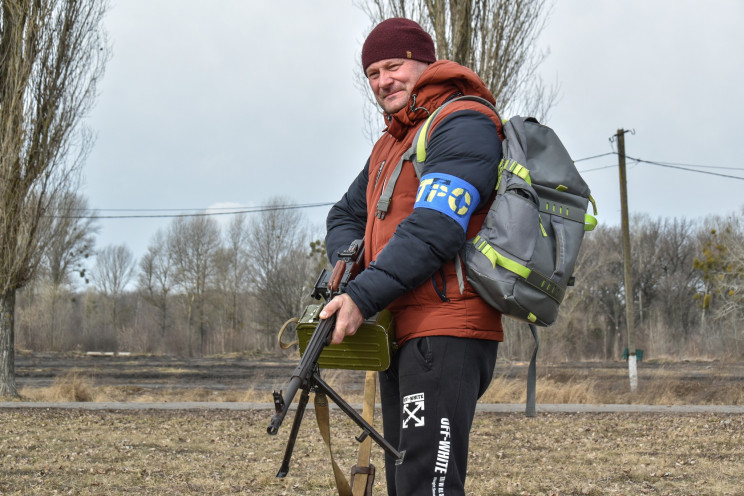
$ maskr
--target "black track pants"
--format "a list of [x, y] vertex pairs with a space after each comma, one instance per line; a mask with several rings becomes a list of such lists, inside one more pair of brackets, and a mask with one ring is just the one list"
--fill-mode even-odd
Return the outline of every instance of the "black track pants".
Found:
[[403, 463], [397, 466], [392, 459], [386, 456], [386, 477], [389, 496], [463, 496], [466, 475], [469, 437], [477, 400], [486, 390], [492, 378], [499, 342], [442, 336], [415, 338], [407, 342], [396, 353], [389, 369], [380, 373], [380, 389], [382, 408], [384, 437], [393, 445], [406, 452]]

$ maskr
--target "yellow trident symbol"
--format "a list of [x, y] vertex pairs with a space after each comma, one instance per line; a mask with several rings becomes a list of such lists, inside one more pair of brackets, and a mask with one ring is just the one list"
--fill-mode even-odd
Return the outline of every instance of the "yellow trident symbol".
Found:
[[448, 200], [450, 208], [459, 216], [465, 215], [468, 211], [472, 201], [470, 194], [462, 188], [455, 188], [452, 192]]

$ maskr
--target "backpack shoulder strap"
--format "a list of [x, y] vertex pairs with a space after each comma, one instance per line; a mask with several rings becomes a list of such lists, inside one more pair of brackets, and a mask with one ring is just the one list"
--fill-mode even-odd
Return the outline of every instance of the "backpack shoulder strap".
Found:
[[431, 124], [442, 109], [453, 102], [462, 101], [474, 101], [483, 104], [496, 114], [500, 122], [501, 118], [493, 104], [481, 97], [473, 95], [463, 95], [447, 101], [432, 113], [417, 133], [414, 142], [416, 149], [416, 159], [413, 166], [417, 167], [417, 174], [420, 179], [419, 165], [422, 170], [426, 157], [426, 147], [428, 143], [430, 131], [429, 129]]
[[[473, 95], [463, 95], [447, 101], [433, 112], [427, 119], [424, 124], [417, 132], [414, 138], [412, 146], [407, 153], [414, 151], [412, 162], [418, 179], [420, 180], [421, 178], [426, 158], [426, 148], [429, 138], [431, 125], [439, 113], [443, 109], [451, 103], [458, 101], [474, 101], [483, 104], [496, 114], [497, 118], [501, 120], [500, 116], [494, 106], [487, 100], [481, 97]], [[456, 274], [459, 290], [462, 295], [465, 289], [464, 284], [465, 280], [462, 269], [462, 261], [459, 252], [456, 256], [455, 265]]]
[[397, 164], [388, 180], [378, 201], [375, 215], [380, 219], [384, 219], [389, 207], [394, 189], [403, 167], [404, 161], [413, 161], [417, 176], [420, 180], [420, 170], [413, 159], [416, 151], [415, 140], [414, 138], [414, 144], [407, 150], [403, 154]]

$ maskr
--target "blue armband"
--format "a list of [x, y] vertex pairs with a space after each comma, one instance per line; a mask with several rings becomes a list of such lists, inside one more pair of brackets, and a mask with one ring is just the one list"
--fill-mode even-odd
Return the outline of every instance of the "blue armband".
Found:
[[414, 208], [429, 208], [440, 212], [453, 219], [466, 231], [470, 218], [480, 201], [480, 197], [477, 188], [461, 178], [447, 174], [439, 173], [428, 173], [421, 178]]

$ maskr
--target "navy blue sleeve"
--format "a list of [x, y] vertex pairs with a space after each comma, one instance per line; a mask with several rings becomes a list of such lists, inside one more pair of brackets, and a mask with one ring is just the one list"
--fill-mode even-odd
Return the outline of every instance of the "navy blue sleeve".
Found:
[[369, 160], [365, 167], [355, 179], [340, 201], [335, 204], [330, 210], [326, 220], [327, 233], [326, 238], [326, 251], [331, 265], [335, 265], [338, 258], [338, 252], [349, 247], [353, 241], [363, 238], [365, 234], [367, 214], [366, 199], [366, 192], [368, 180], [368, 170]]
[[[427, 208], [415, 208], [413, 212], [399, 224], [394, 235], [373, 264], [361, 273], [347, 288], [348, 293], [366, 317], [384, 308], [398, 297], [430, 279], [444, 263], [454, 258], [465, 242], [466, 234], [461, 225], [451, 217], [441, 212]], [[441, 121], [432, 132], [427, 147], [427, 157], [422, 177], [432, 173], [443, 173], [462, 179], [476, 188], [480, 196], [479, 208], [487, 206], [497, 180], [499, 163], [502, 154], [501, 143], [496, 127], [489, 117], [480, 112], [469, 110], [463, 110], [452, 114]]]
[[469, 183], [477, 188], [480, 195], [479, 209], [486, 206], [495, 187], [498, 176], [498, 166], [502, 156], [502, 145], [495, 125], [489, 117], [480, 112], [472, 110], [463, 110], [446, 117], [433, 130], [426, 148], [426, 160], [422, 176], [432, 173], [443, 173], [455, 176]]

